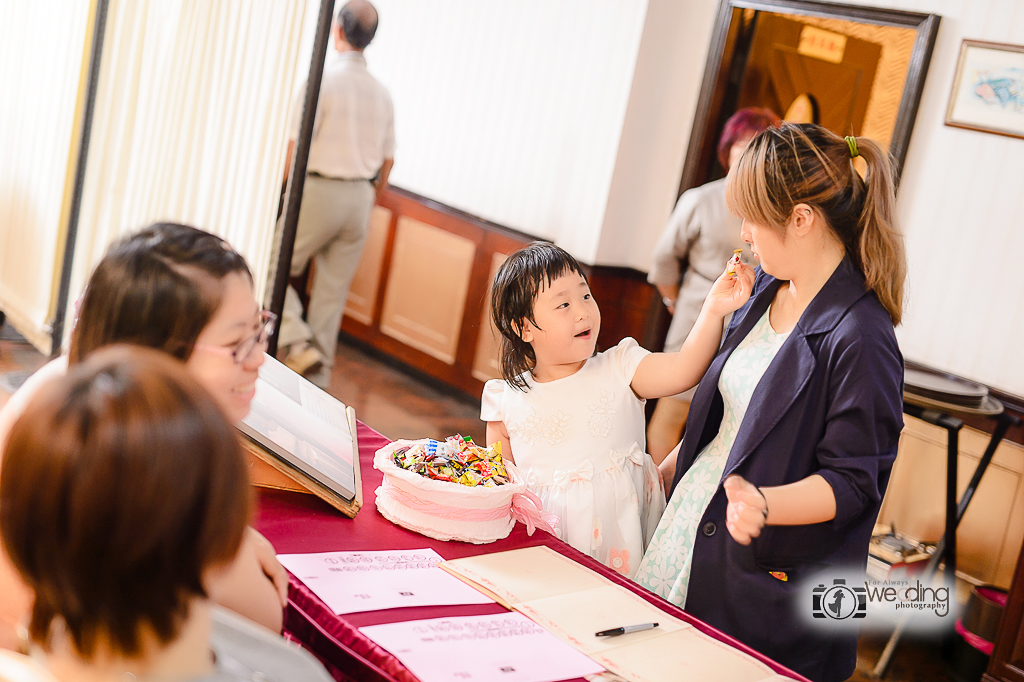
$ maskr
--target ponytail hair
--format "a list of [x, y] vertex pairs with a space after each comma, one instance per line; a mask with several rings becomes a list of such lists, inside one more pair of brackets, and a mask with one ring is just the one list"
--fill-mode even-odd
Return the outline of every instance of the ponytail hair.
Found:
[[903, 237], [896, 224], [894, 184], [891, 157], [879, 144], [870, 138], [856, 138], [856, 145], [867, 166], [865, 181], [866, 191], [858, 228], [860, 232], [858, 247], [859, 263], [867, 284], [874, 292], [889, 314], [895, 326], [900, 324], [902, 314], [904, 286], [907, 269]]
[[[751, 141], [731, 174], [727, 187], [727, 200], [731, 209], [744, 218], [784, 233], [796, 204], [805, 203], [817, 209], [860, 271], [864, 274], [867, 287], [873, 291], [895, 325], [899, 325], [902, 317], [906, 262], [902, 236], [896, 224], [892, 158], [875, 141], [864, 137], [843, 138], [816, 124], [785, 124], [761, 133]], [[863, 179], [854, 166], [855, 155], [862, 157], [868, 168]]]

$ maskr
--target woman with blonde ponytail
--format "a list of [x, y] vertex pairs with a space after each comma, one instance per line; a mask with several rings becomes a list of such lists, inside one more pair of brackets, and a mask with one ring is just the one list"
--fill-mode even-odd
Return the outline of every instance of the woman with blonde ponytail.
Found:
[[[877, 143], [864, 137], [841, 137], [819, 126], [786, 124], [757, 135], [730, 172], [726, 191], [730, 208], [743, 219], [741, 234], [760, 263], [751, 300], [734, 315], [719, 352], [695, 393], [683, 442], [661, 466], [670, 494], [668, 506], [635, 579], [699, 618], [813, 680], [845, 680], [856, 664], [856, 629], [835, 628], [836, 617], [814, 620], [810, 595], [816, 584], [865, 569], [869, 539], [889, 478], [902, 426], [903, 361], [893, 332], [901, 317], [906, 267], [902, 239], [896, 224], [891, 159]], [[857, 169], [859, 157], [867, 168], [863, 178]]]

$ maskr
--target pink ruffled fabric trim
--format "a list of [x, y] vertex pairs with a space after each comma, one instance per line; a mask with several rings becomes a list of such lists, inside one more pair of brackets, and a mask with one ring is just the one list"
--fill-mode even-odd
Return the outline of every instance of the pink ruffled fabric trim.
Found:
[[399, 504], [422, 513], [444, 519], [483, 522], [505, 519], [510, 515], [527, 526], [528, 535], [532, 535], [535, 529], [539, 528], [553, 534], [559, 520], [557, 516], [543, 511], [541, 499], [530, 491], [514, 494], [509, 507], [495, 507], [487, 509], [475, 509], [445, 505], [423, 499], [397, 487], [385, 478], [377, 493], [378, 497], [387, 497]]

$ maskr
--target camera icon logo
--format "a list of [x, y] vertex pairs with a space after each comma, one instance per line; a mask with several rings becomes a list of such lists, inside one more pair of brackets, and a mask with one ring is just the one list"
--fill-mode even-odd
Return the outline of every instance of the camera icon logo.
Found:
[[830, 587], [820, 584], [812, 590], [812, 614], [814, 618], [841, 620], [852, 618], [865, 618], [867, 614], [867, 591], [865, 587], [855, 587], [847, 586], [845, 578], [834, 578]]

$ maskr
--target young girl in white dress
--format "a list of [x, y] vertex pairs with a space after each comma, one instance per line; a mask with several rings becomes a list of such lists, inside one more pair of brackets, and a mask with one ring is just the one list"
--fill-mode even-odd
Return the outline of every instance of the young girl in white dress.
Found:
[[503, 455], [514, 462], [525, 475], [530, 489], [542, 499], [544, 510], [558, 515], [557, 536], [625, 576], [632, 578], [666, 504], [656, 464], [645, 451], [644, 399], [675, 395], [698, 383], [718, 348], [724, 318], [748, 299], [753, 283], [753, 270], [741, 264], [734, 275], [725, 272], [716, 282], [688, 338], [678, 353], [649, 353], [628, 337], [606, 352], [594, 354], [600, 327], [600, 313], [580, 264], [569, 254], [553, 244], [536, 242], [509, 256], [497, 273], [492, 292], [492, 317], [501, 335], [500, 366], [504, 379], [487, 381], [482, 398], [481, 418], [487, 422], [487, 443], [501, 442]]

